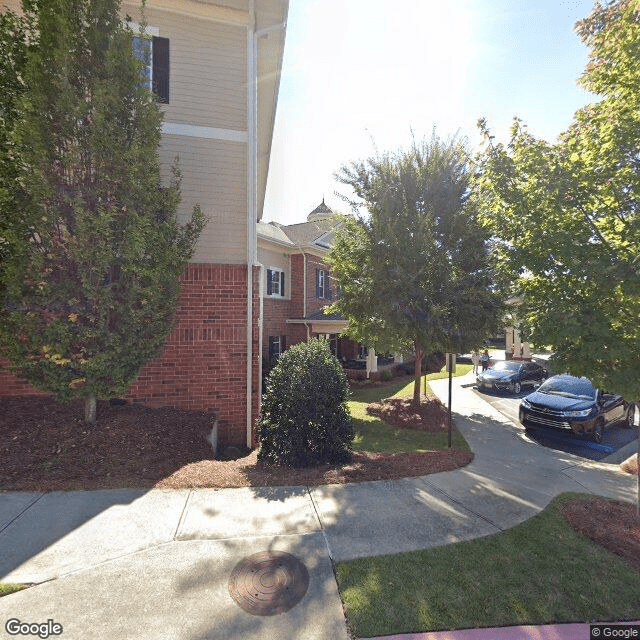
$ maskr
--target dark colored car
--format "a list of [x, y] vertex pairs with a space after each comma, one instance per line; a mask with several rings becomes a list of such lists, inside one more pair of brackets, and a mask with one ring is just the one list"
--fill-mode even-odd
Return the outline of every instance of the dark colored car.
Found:
[[544, 427], [591, 436], [594, 441], [601, 442], [605, 428], [614, 423], [623, 423], [631, 429], [634, 425], [635, 405], [627, 403], [619, 394], [606, 393], [596, 389], [586, 377], [578, 378], [564, 374], [550, 378], [533, 393], [525, 397], [520, 404], [519, 415], [520, 422], [526, 427]]
[[535, 387], [539, 385], [548, 377], [548, 371], [538, 364], [533, 362], [505, 361], [501, 361], [477, 375], [477, 385], [479, 389], [491, 389], [501, 391], [508, 391], [515, 394], [519, 394], [522, 388], [529, 386]]

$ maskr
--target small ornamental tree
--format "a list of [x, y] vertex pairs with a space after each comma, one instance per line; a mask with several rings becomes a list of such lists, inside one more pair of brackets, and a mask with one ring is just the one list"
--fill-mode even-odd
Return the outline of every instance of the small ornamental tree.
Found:
[[[176, 220], [180, 197], [178, 172], [168, 186], [161, 181], [158, 152], [163, 114], [143, 79], [143, 63], [133, 55], [134, 32], [123, 24], [119, 0], [22, 0], [23, 19], [16, 28], [16, 19], [4, 20], [1, 42], [15, 39], [14, 56], [2, 63], [3, 86], [14, 87], [10, 103], [16, 105], [1, 141], [3, 151], [12, 155], [0, 164], [0, 216], [9, 223], [10, 259], [1, 270], [3, 300], [0, 309], [0, 353], [10, 361], [13, 371], [39, 389], [55, 393], [59, 400], [85, 399], [85, 420], [94, 423], [96, 400], [122, 395], [145, 363], [159, 352], [172, 328], [179, 291], [179, 280], [205, 222], [197, 207], [190, 222], [181, 227]], [[6, 80], [13, 67], [17, 78], [12, 84]]]
[[423, 357], [434, 352], [465, 352], [496, 332], [501, 324], [502, 304], [493, 287], [493, 273], [487, 232], [479, 223], [474, 201], [469, 198], [469, 157], [464, 141], [453, 138], [443, 142], [434, 132], [432, 137], [393, 153], [386, 153], [343, 167], [337, 175], [338, 180], [352, 188], [355, 197], [348, 201], [357, 217], [346, 219], [327, 258], [342, 293], [331, 309], [342, 314], [348, 321], [347, 335], [381, 352], [413, 352], [416, 357], [414, 372], [414, 403], [420, 403], [420, 380]]
[[302, 467], [325, 463], [340, 463], [350, 460], [354, 428], [346, 407], [348, 389], [347, 378], [339, 362], [330, 352], [327, 341], [313, 339], [307, 342], [293, 346], [282, 354], [268, 376], [258, 427], [261, 446], [257, 459], [263, 463]]

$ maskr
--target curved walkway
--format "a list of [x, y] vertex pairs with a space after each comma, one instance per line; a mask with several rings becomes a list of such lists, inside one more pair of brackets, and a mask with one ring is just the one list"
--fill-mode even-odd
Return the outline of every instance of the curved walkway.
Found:
[[[522, 431], [468, 389], [473, 378], [454, 378], [453, 408], [456, 424], [476, 454], [472, 463], [463, 469], [416, 478], [316, 487], [244, 488], [220, 490], [143, 491], [131, 490], [0, 494], [0, 581], [44, 583], [0, 600], [0, 638], [7, 620], [15, 617], [24, 622], [44, 622], [49, 619], [63, 625], [63, 638], [225, 639], [288, 638], [346, 640], [348, 636], [330, 561], [426, 548], [495, 533], [518, 524], [544, 508], [554, 496], [565, 491], [587, 492], [631, 501], [635, 499], [636, 481], [615, 468], [544, 448], [528, 440]], [[235, 565], [246, 556], [266, 550], [286, 551], [302, 559], [310, 573], [309, 591], [303, 600], [287, 613], [268, 617], [251, 616], [240, 609], [229, 595], [228, 580]], [[447, 379], [432, 383], [434, 392], [447, 402]], [[436, 638], [445, 636], [417, 634], [408, 638]]]

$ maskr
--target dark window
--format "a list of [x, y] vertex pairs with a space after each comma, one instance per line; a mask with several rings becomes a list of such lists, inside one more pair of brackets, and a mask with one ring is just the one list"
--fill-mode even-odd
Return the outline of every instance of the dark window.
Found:
[[269, 356], [270, 358], [279, 356], [281, 352], [280, 347], [280, 336], [269, 336]]
[[325, 288], [326, 284], [325, 282], [326, 274], [324, 270], [320, 269], [316, 269], [316, 298], [323, 299], [325, 298]]
[[267, 285], [267, 295], [285, 297], [285, 276], [284, 272], [278, 269], [266, 269]]
[[155, 36], [151, 37], [136, 35], [133, 38], [133, 52], [135, 57], [143, 63], [144, 67], [143, 73], [144, 83], [156, 96], [157, 102], [169, 104], [169, 39]]
[[152, 91], [157, 97], [158, 102], [165, 104], [169, 104], [169, 72], [170, 68], [169, 45], [169, 39], [161, 37], [152, 37], [152, 62]]
[[286, 349], [286, 335], [280, 336], [269, 336], [269, 362], [271, 366], [274, 364], [277, 359]]

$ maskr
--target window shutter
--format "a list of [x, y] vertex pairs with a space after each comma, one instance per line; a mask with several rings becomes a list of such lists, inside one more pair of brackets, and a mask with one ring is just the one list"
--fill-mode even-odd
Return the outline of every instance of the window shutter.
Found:
[[274, 339], [271, 335], [268, 340], [269, 340], [269, 349], [268, 354], [269, 352], [269, 357], [271, 357], [273, 356], [274, 346]]
[[153, 37], [153, 68], [152, 89], [159, 103], [169, 104], [169, 72], [170, 68], [169, 47], [169, 38]]
[[272, 270], [268, 269], [267, 270], [267, 295], [271, 295], [272, 293]]
[[285, 295], [285, 274], [283, 270], [281, 273], [280, 271], [280, 294], [283, 298]]
[[320, 298], [320, 279], [319, 274], [320, 270], [316, 268], [316, 281], [315, 279], [316, 285], [316, 298]]

